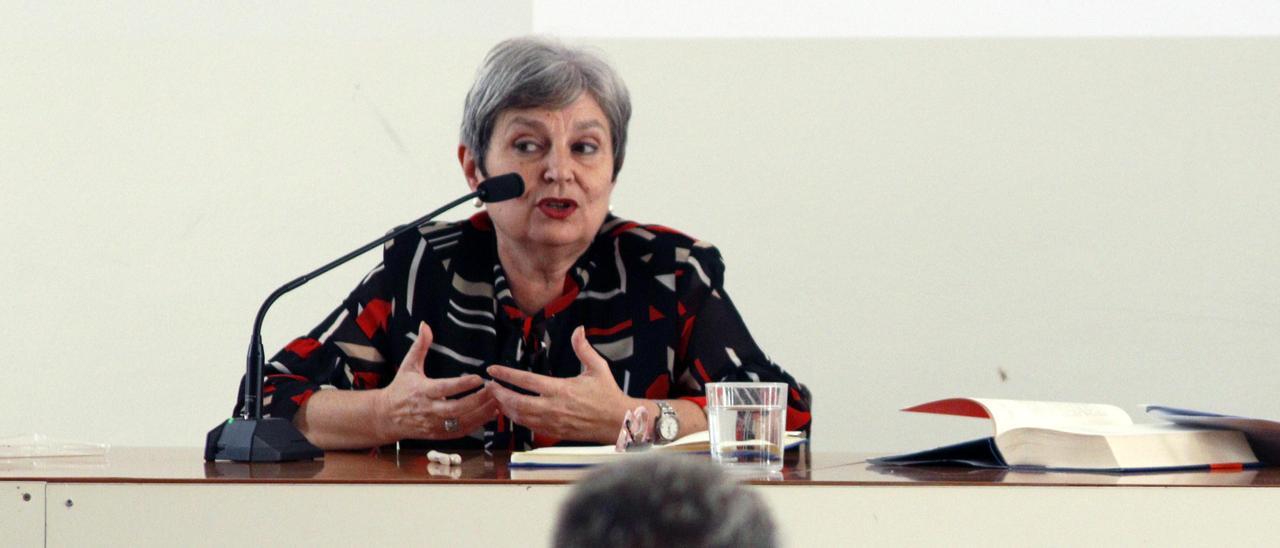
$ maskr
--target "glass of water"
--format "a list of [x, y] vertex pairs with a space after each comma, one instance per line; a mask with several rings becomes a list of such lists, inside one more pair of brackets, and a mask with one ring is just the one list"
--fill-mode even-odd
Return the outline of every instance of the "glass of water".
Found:
[[755, 470], [777, 471], [782, 468], [787, 384], [780, 383], [724, 382], [706, 384], [707, 402], [706, 406], [712, 458], [717, 462], [731, 467]]

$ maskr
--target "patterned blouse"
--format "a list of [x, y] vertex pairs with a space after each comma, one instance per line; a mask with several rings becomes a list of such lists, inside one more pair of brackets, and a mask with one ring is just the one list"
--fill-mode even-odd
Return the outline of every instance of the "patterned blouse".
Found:
[[[660, 225], [643, 225], [609, 215], [591, 245], [567, 273], [562, 294], [533, 316], [522, 313], [514, 300], [497, 253], [495, 233], [487, 213], [481, 212], [466, 221], [428, 224], [386, 243], [383, 263], [369, 273], [342, 304], [306, 336], [294, 340], [268, 361], [264, 385], [263, 414], [290, 419], [318, 388], [369, 389], [388, 386], [413, 341], [419, 320], [431, 326], [434, 337], [424, 368], [429, 377], [444, 378], [473, 373], [487, 378], [483, 368], [494, 363], [556, 377], [575, 377], [582, 369], [569, 341], [573, 329], [583, 324], [590, 343], [609, 363], [616, 381], [627, 396], [652, 399], [687, 399], [705, 406], [704, 383], [720, 381], [773, 381], [790, 385], [786, 429], [809, 429], [808, 392], [758, 348], [722, 286], [724, 266], [718, 251], [711, 245]], [[452, 442], [406, 442], [420, 446], [519, 450], [560, 443], [500, 416], [479, 430]]]

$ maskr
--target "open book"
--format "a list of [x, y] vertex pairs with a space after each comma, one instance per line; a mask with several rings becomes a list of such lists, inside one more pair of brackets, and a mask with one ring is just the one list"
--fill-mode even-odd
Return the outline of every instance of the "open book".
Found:
[[1260, 464], [1244, 435], [1239, 431], [1193, 427], [1174, 424], [1135, 424], [1127, 413], [1113, 405], [976, 398], [954, 398], [931, 402], [908, 408], [903, 411], [992, 419], [995, 436], [915, 453], [872, 459], [875, 464], [955, 464], [1000, 468], [1033, 468], [1119, 472], [1209, 468], [1238, 468]]
[[[668, 444], [638, 451], [618, 452], [614, 445], [589, 446], [557, 446], [538, 448], [532, 450], [511, 453], [509, 467], [579, 467], [605, 463], [635, 455], [653, 453], [710, 453], [709, 432], [703, 431], [682, 437]], [[807, 441], [802, 432], [792, 431], [785, 433], [783, 444], [786, 449], [791, 449]]]

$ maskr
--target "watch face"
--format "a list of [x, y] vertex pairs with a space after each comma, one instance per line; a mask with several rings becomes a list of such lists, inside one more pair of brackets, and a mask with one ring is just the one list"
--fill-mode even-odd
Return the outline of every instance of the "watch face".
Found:
[[677, 421], [669, 419], [664, 417], [663, 419], [658, 421], [658, 432], [661, 438], [668, 440], [673, 440], [677, 437], [679, 427]]

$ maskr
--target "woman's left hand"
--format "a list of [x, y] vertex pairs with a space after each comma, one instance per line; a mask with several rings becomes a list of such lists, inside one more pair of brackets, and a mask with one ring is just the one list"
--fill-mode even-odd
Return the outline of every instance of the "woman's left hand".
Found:
[[527, 427], [536, 433], [560, 439], [613, 443], [617, 438], [622, 418], [628, 409], [636, 407], [640, 401], [626, 396], [616, 382], [607, 362], [586, 340], [583, 327], [579, 326], [573, 333], [571, 339], [574, 350], [583, 365], [583, 372], [575, 378], [560, 378], [537, 374], [499, 365], [490, 365], [486, 370], [492, 378], [538, 393], [534, 396], [520, 394], [497, 383], [490, 383], [489, 388], [495, 398], [502, 413], [514, 422]]

